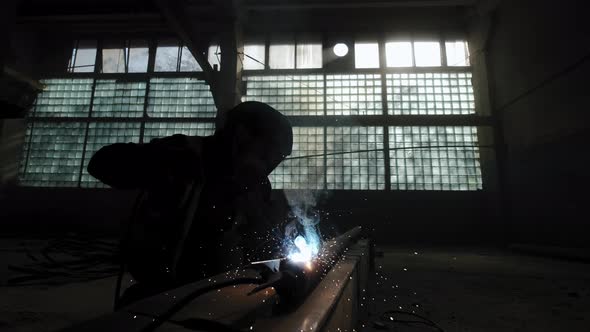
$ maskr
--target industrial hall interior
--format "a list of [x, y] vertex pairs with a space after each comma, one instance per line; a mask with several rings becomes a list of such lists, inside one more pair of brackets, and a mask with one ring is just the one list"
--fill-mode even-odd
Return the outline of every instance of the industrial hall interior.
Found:
[[0, 6], [0, 332], [190, 332], [374, 332], [590, 331], [590, 172], [590, 84], [590, 12], [581, 0], [1, 0]]

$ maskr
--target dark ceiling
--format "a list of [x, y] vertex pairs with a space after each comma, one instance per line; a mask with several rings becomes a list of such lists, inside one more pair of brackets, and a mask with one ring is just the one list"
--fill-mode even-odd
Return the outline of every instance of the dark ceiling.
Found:
[[[476, 0], [240, 0], [180, 0], [176, 2], [182, 7], [196, 8], [201, 7], [218, 8], [225, 2], [238, 4], [242, 8], [248, 10], [280, 10], [358, 8], [418, 7], [462, 7], [475, 5]], [[159, 12], [153, 0], [86, 0], [82, 1], [66, 0], [19, 0], [18, 16], [42, 16], [95, 14], [99, 15], [110, 14], [151, 13]]]
[[157, 8], [151, 0], [85, 0], [81, 1], [63, 0], [20, 0], [17, 12], [17, 16], [43, 16], [66, 15], [95, 14], [111, 14], [115, 13], [119, 14], [134, 13], [157, 12]]

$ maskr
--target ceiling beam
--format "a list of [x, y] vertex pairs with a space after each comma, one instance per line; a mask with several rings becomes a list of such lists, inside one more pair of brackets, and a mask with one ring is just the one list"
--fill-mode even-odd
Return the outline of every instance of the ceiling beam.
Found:
[[475, 6], [478, 0], [417, 0], [415, 1], [389, 1], [373, 2], [369, 1], [349, 2], [329, 2], [307, 3], [262, 4], [257, 4], [253, 2], [244, 4], [245, 10], [298, 10], [321, 9], [349, 9], [372, 8], [387, 8], [410, 7], [417, 7], [421, 8], [428, 7], [464, 7]]
[[172, 29], [180, 38], [188, 48], [202, 69], [205, 77], [205, 81], [209, 84], [216, 106], [220, 104], [215, 78], [215, 73], [208, 60], [206, 55], [207, 45], [200, 40], [196, 38], [194, 34], [189, 32], [193, 30], [191, 27], [190, 19], [187, 15], [186, 11], [181, 5], [180, 1], [172, 0], [156, 0], [155, 2], [161, 13]]

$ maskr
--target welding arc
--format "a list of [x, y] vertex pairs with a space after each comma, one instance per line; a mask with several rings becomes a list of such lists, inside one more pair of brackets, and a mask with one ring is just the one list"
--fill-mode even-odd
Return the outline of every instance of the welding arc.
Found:
[[258, 291], [270, 287], [274, 287], [281, 300], [281, 305], [285, 308], [293, 307], [300, 303], [317, 285], [342, 256], [351, 244], [361, 236], [361, 227], [356, 227], [330, 241], [326, 241], [315, 259], [307, 263], [314, 268], [310, 269], [304, 264], [298, 263], [287, 260], [282, 262], [277, 278], [270, 278], [272, 282], [258, 287]]

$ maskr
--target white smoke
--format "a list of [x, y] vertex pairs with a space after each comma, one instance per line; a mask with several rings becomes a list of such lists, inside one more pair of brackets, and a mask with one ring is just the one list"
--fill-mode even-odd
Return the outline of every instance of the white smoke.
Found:
[[289, 258], [295, 261], [302, 261], [302, 256], [308, 261], [317, 255], [321, 247], [322, 241], [321, 234], [319, 230], [320, 216], [316, 208], [318, 200], [320, 196], [320, 192], [306, 191], [285, 191], [285, 195], [291, 210], [292, 223], [288, 224], [285, 230], [285, 244]]

